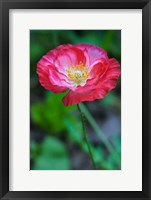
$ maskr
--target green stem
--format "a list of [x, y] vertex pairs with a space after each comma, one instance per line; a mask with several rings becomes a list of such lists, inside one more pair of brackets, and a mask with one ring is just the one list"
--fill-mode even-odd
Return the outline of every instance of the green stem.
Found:
[[[92, 127], [98, 135], [106, 147], [109, 153], [111, 153], [113, 155], [114, 150], [112, 146], [108, 140], [105, 136], [103, 132], [102, 132], [100, 128], [96, 122], [93, 117], [88, 110], [86, 106], [82, 103], [80, 104], [82, 105], [80, 105], [83, 111], [85, 116]], [[113, 156], [116, 162], [117, 158], [118, 159], [120, 158], [116, 155]]]
[[81, 103], [81, 107], [85, 115], [85, 116], [95, 131], [103, 142], [106, 147], [110, 153], [113, 153], [114, 150], [110, 143], [107, 139], [104, 134], [101, 130], [100, 127], [99, 127], [94, 119], [84, 104]]
[[80, 108], [79, 104], [77, 104], [77, 107], [80, 114], [82, 124], [83, 134], [85, 141], [87, 145], [88, 149], [92, 164], [94, 169], [96, 169], [96, 165], [94, 161], [93, 154], [92, 153], [90, 144], [88, 140], [85, 128], [84, 120], [82, 112]]

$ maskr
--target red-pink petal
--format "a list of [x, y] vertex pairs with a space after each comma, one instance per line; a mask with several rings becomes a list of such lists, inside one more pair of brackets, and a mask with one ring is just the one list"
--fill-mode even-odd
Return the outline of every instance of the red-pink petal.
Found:
[[57, 54], [55, 62], [55, 66], [59, 69], [62, 69], [64, 71], [70, 66], [74, 66], [78, 65], [81, 61], [82, 62], [84, 66], [86, 62], [86, 59], [84, 55], [84, 52], [77, 48], [73, 47], [68, 47], [70, 48], [62, 50]]
[[99, 60], [92, 65], [92, 68], [89, 75], [89, 79], [94, 78], [98, 76], [103, 76], [104, 74], [107, 70], [109, 66], [109, 64], [108, 59], [105, 59], [103, 58]]
[[101, 48], [94, 45], [86, 44], [79, 44], [75, 45], [75, 46], [83, 51], [86, 49], [89, 57], [90, 62], [90, 66], [96, 61], [102, 58], [107, 58], [107, 54], [106, 51]]
[[120, 65], [118, 61], [114, 58], [110, 58], [112, 59], [109, 59], [109, 66], [107, 72], [104, 74], [103, 79], [105, 81], [107, 81], [109, 79], [117, 79], [120, 74]]
[[72, 88], [72, 85], [67, 76], [63, 74], [58, 71], [57, 70], [55, 67], [51, 66], [49, 68], [49, 79], [53, 85], [62, 86], [69, 88]]
[[92, 101], [94, 100], [103, 98], [107, 93], [107, 91], [103, 89], [99, 89], [101, 90], [94, 90], [86, 91], [82, 93], [77, 93], [73, 91], [69, 91], [69, 93], [62, 99], [64, 100], [62, 100], [65, 106], [69, 106], [73, 104], [77, 104], [81, 102], [88, 101]]
[[37, 65], [37, 73], [39, 77], [39, 81], [42, 86], [46, 89], [51, 91], [55, 93], [58, 93], [66, 91], [68, 88], [64, 86], [60, 86], [56, 85], [52, 82], [50, 78], [50, 74], [49, 72], [50, 66], [46, 66], [48, 67], [41, 65], [39, 62]]
[[60, 51], [65, 50], [74, 46], [70, 44], [63, 44], [65, 45], [60, 45], [55, 48], [56, 49], [51, 50], [46, 54], [50, 57], [51, 57], [53, 61], [54, 61], [56, 57]]

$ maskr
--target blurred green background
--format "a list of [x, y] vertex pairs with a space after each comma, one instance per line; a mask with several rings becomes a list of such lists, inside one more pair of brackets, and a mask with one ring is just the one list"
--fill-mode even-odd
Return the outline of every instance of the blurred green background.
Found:
[[[78, 111], [76, 105], [67, 107], [63, 105], [62, 98], [66, 93], [57, 94], [47, 91], [40, 85], [36, 72], [36, 65], [43, 55], [52, 49], [59, 45], [69, 43], [73, 44], [82, 43], [94, 44], [102, 48], [107, 51], [109, 58], [115, 57], [120, 63], [121, 59], [121, 30], [31, 30], [30, 35], [30, 112], [30, 169], [35, 170], [91, 170], [92, 168], [90, 159], [88, 153], [87, 147], [83, 139], [82, 128]], [[80, 105], [85, 117], [85, 123], [94, 158], [97, 165], [97, 169], [104, 170], [117, 170], [121, 169], [121, 81], [119, 77], [117, 87], [113, 90], [102, 100], [96, 100], [92, 102], [85, 102]]]

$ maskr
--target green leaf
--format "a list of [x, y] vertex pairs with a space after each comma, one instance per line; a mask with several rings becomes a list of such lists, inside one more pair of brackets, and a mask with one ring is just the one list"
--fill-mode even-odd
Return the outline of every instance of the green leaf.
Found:
[[37, 170], [66, 170], [70, 169], [70, 166], [69, 157], [67, 153], [67, 151], [64, 144], [56, 138], [48, 136], [47, 136], [41, 144], [40, 147], [40, 151], [39, 155], [35, 158], [34, 159], [34, 163], [32, 169]]
[[121, 169], [121, 140], [120, 136], [117, 135], [112, 138], [111, 139], [112, 142], [114, 147], [114, 151], [110, 155], [108, 158], [107, 160], [106, 158], [106, 165], [108, 166], [112, 166], [112, 169]]
[[50, 92], [46, 92], [46, 96], [43, 102], [36, 103], [31, 106], [31, 118], [33, 123], [48, 133], [52, 134], [57, 133], [62, 133], [66, 131], [65, 119], [68, 118], [70, 119], [70, 123], [72, 124], [74, 123], [78, 123], [78, 119], [73, 115], [74, 109], [75, 111], [75, 106], [64, 106], [62, 102], [62, 99], [65, 94], [54, 94]]

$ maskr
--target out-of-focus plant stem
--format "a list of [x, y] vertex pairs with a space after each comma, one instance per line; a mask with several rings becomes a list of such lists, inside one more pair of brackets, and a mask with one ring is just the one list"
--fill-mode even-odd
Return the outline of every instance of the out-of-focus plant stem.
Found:
[[78, 103], [77, 106], [81, 119], [83, 132], [84, 138], [88, 148], [89, 153], [92, 163], [94, 169], [96, 169], [96, 166], [93, 156], [91, 149], [91, 147], [87, 137], [87, 134], [85, 128], [84, 120], [82, 112], [80, 107]]
[[110, 143], [107, 139], [104, 134], [101, 130], [100, 128], [90, 113], [87, 108], [82, 102], [81, 104], [81, 108], [84, 114], [88, 121], [91, 125], [95, 132], [97, 133], [101, 140], [104, 144], [110, 153], [113, 153], [114, 150]]

